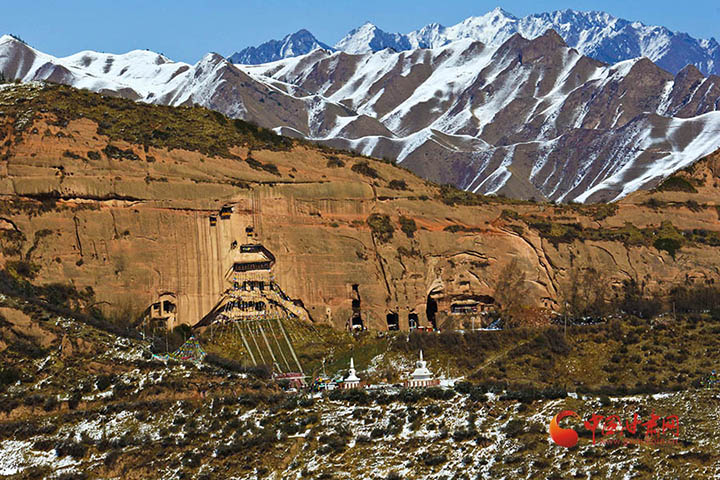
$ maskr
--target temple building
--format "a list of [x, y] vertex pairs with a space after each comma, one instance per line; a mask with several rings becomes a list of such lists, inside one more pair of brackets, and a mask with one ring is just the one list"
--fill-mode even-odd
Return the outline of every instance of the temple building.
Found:
[[236, 272], [263, 271], [269, 271], [275, 263], [275, 256], [261, 244], [247, 244], [240, 246], [239, 252], [236, 254], [233, 265], [233, 270]]
[[136, 327], [142, 324], [143, 328], [148, 329], [152, 331], [165, 329], [170, 330], [174, 329], [178, 325], [177, 318], [177, 301], [175, 293], [171, 292], [161, 292], [156, 301], [151, 304], [142, 315], [139, 321], [134, 324]]
[[432, 372], [427, 367], [427, 363], [423, 358], [423, 353], [421, 349], [419, 359], [416, 363], [416, 367], [409, 379], [404, 382], [405, 387], [411, 388], [418, 387], [427, 387], [439, 385], [439, 380], [433, 378]]

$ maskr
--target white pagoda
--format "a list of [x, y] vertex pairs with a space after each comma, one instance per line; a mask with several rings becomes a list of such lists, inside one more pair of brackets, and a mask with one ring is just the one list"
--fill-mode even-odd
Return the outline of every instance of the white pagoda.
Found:
[[344, 389], [358, 388], [360, 385], [361, 379], [356, 375], [356, 371], [354, 365], [354, 360], [351, 356], [349, 372], [347, 377], [343, 380], [342, 387]]
[[405, 387], [425, 387], [434, 386], [439, 384], [439, 379], [433, 379], [432, 373], [427, 367], [427, 362], [423, 358], [423, 353], [421, 349], [419, 359], [416, 363], [416, 368], [405, 383]]

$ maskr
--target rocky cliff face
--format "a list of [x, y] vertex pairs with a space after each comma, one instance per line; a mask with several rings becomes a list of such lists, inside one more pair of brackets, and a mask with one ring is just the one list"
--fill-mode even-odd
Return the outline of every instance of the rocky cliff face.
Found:
[[[718, 231], [715, 160], [701, 164], [690, 179], [697, 194], [670, 190], [632, 197], [614, 206], [557, 206], [482, 197], [433, 185], [391, 164], [282, 139], [266, 132], [253, 131], [251, 127], [201, 109], [175, 109], [110, 99], [64, 87], [13, 86], [0, 89], [1, 137], [0, 190], [2, 197], [2, 257], [5, 262], [25, 261], [41, 283], [70, 282], [80, 289], [90, 286], [108, 308], [141, 311], [168, 291], [178, 298], [178, 320], [192, 325], [213, 308], [228, 285], [226, 277], [232, 262], [232, 242], [261, 242], [276, 256], [275, 278], [290, 297], [302, 300], [313, 320], [344, 328], [352, 315], [352, 299], [360, 297], [364, 326], [387, 329], [388, 314], [398, 313], [400, 328], [407, 328], [410, 314], [417, 314], [420, 324], [429, 324], [428, 313], [437, 307], [437, 326], [458, 324], [465, 318], [451, 312], [469, 299], [480, 309], [496, 303], [498, 279], [513, 261], [522, 272], [528, 307], [558, 309], [573, 269], [593, 267], [615, 286], [630, 278], [651, 288], [665, 289], [689, 279], [716, 279], [720, 260], [712, 243], [687, 233], [672, 252], [657, 246], [656, 238], [675, 238], [689, 230]], [[225, 205], [232, 206], [232, 214], [211, 227], [209, 219]], [[637, 230], [629, 241], [628, 225]]]

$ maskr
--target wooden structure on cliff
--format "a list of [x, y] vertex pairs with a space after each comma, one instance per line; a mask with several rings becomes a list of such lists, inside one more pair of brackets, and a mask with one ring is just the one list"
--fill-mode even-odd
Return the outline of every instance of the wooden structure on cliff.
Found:
[[252, 365], [271, 365], [276, 374], [295, 374], [301, 378], [304, 374], [287, 327], [290, 322], [309, 320], [309, 315], [300, 302], [290, 299], [275, 281], [272, 269], [275, 263], [275, 257], [267, 248], [260, 244], [245, 244], [239, 246], [227, 278], [230, 284], [214, 311], [203, 319], [196, 327], [209, 327], [212, 334], [235, 335]]

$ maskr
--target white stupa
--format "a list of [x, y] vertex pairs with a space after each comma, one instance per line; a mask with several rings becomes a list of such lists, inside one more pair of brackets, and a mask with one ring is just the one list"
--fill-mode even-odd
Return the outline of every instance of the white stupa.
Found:
[[356, 375], [356, 371], [354, 365], [354, 359], [351, 357], [349, 370], [348, 375], [343, 381], [343, 389], [355, 388], [359, 387], [361, 379]]
[[419, 359], [416, 363], [416, 368], [410, 376], [409, 380], [404, 383], [408, 387], [423, 387], [437, 385], [440, 381], [433, 379], [433, 375], [427, 367], [427, 362], [423, 358], [423, 353], [421, 349]]

